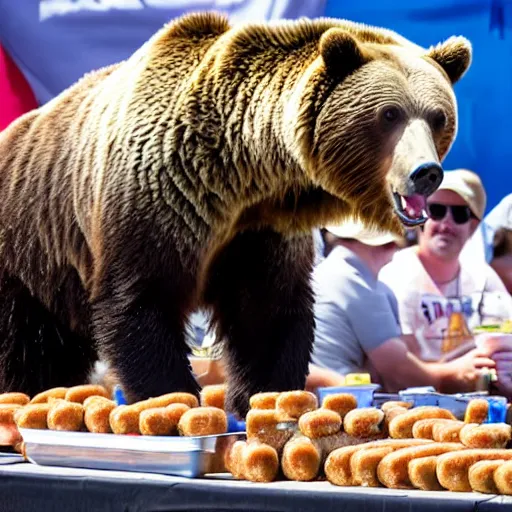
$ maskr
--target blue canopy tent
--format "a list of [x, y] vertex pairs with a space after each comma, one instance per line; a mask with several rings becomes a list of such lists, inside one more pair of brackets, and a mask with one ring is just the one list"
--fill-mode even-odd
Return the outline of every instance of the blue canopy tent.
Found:
[[367, 0], [356, 2], [337, 0], [326, 0], [326, 16], [338, 17], [390, 28], [421, 45], [427, 47], [454, 35], [463, 35], [473, 43], [473, 62], [469, 71], [455, 87], [459, 108], [459, 129], [457, 138], [443, 166], [447, 169], [463, 167], [476, 171], [481, 177], [488, 195], [487, 211], [493, 208], [504, 196], [512, 191], [512, 129], [512, 0], [405, 0], [396, 0], [385, 2], [378, 0]]

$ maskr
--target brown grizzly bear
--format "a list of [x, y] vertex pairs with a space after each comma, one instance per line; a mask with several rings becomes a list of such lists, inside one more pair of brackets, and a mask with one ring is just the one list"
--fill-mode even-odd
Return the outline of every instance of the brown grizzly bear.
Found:
[[188, 315], [197, 307], [211, 308], [217, 332], [227, 341], [229, 365], [228, 407], [243, 415], [252, 392], [304, 388], [314, 328], [310, 279], [313, 257], [310, 228], [342, 220], [347, 215], [361, 216], [367, 223], [394, 230], [423, 222], [424, 197], [434, 191], [442, 178], [441, 162], [455, 137], [457, 117], [453, 85], [470, 65], [471, 46], [464, 38], [453, 38], [426, 51], [390, 31], [332, 19], [242, 25], [231, 28], [223, 16], [202, 13], [185, 16], [165, 26], [128, 60], [88, 75], [48, 104], [20, 118], [0, 135], [0, 391], [17, 390], [33, 394], [45, 388], [83, 383], [98, 351], [116, 371], [132, 400], [176, 390], [199, 392], [188, 363], [184, 331]]

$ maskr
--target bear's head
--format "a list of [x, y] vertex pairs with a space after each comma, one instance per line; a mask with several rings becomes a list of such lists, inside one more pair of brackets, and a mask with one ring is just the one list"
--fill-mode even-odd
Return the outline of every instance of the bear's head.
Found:
[[455, 139], [457, 128], [457, 109], [453, 86], [468, 69], [471, 59], [471, 45], [465, 38], [455, 37], [427, 50], [399, 37], [369, 30], [356, 32], [334, 26], [325, 31], [319, 39], [318, 55], [303, 76], [298, 128], [294, 134], [298, 138], [303, 166], [315, 185], [349, 205], [354, 215], [369, 223], [401, 233], [404, 226], [420, 225], [425, 221], [425, 198], [436, 190], [443, 177], [441, 163]]

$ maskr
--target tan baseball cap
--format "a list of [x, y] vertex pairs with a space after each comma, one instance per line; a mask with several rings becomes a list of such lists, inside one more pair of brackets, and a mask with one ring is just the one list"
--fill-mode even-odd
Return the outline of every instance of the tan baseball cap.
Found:
[[326, 226], [325, 229], [332, 234], [337, 237], [345, 239], [353, 239], [370, 246], [381, 246], [392, 242], [399, 243], [402, 241], [400, 237], [389, 232], [384, 232], [373, 229], [367, 228], [364, 224], [359, 221], [351, 219], [344, 222], [338, 225], [334, 225]]
[[450, 190], [462, 197], [473, 213], [480, 221], [483, 218], [486, 206], [486, 193], [481, 180], [477, 174], [467, 169], [457, 169], [455, 170], [445, 171], [443, 181], [437, 190]]

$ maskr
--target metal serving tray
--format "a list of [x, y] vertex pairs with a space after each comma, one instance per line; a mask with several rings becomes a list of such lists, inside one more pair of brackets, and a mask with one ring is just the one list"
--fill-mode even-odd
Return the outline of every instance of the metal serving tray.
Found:
[[4, 465], [11, 464], [20, 463], [25, 461], [23, 456], [21, 454], [15, 453], [0, 452], [0, 465]]
[[97, 434], [85, 432], [70, 432], [19, 428], [24, 441], [26, 459], [38, 465], [155, 473], [194, 478], [205, 474], [226, 472], [224, 465], [224, 455], [226, 448], [239, 439], [245, 439], [245, 432], [193, 437], [167, 436], [163, 437], [104, 434]]

